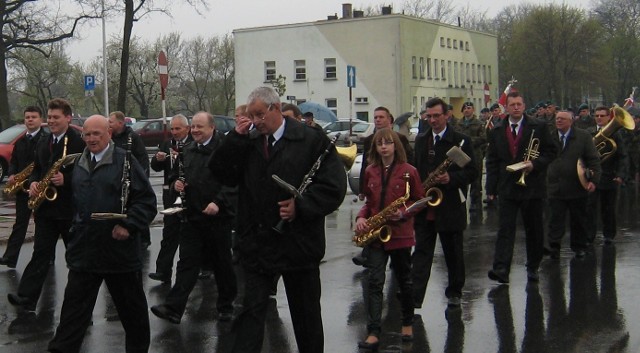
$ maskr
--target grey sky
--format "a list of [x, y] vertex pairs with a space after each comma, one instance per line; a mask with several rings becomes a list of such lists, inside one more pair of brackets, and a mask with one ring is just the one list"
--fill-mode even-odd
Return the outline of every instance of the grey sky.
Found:
[[[162, 35], [177, 31], [182, 33], [183, 38], [192, 38], [199, 35], [207, 37], [229, 33], [238, 28], [254, 27], [321, 20], [335, 13], [341, 14], [342, 3], [350, 2], [345, 0], [236, 0], [232, 1], [216, 0], [209, 0], [209, 10], [198, 15], [195, 10], [187, 5], [176, 5], [171, 8], [173, 18], [160, 14], [151, 14], [134, 24], [133, 35], [151, 41]], [[102, 47], [102, 30], [99, 20], [91, 25], [85, 25], [78, 31], [81, 38], [68, 42], [68, 53], [74, 61], [87, 63], [101, 55]], [[544, 1], [510, 0], [492, 0], [486, 1], [452, 0], [456, 6], [466, 6], [483, 11], [490, 11], [490, 15], [511, 4], [530, 3], [544, 4], [553, 3], [562, 3], [562, 0]], [[404, 0], [360, 0], [351, 2], [355, 10], [374, 5], [391, 3], [395, 11], [399, 11]], [[122, 18], [107, 24], [107, 37], [118, 35], [122, 30]], [[591, 0], [563, 0], [569, 5], [585, 8], [589, 7]]]

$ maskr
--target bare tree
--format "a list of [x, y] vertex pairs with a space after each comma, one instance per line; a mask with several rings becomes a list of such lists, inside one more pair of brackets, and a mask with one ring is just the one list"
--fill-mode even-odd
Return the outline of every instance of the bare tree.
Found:
[[2, 35], [0, 42], [0, 125], [7, 126], [10, 122], [10, 109], [8, 97], [7, 72], [6, 62], [14, 50], [20, 48], [26, 48], [39, 51], [47, 57], [49, 53], [49, 49], [43, 45], [60, 41], [66, 38], [71, 38], [79, 24], [87, 18], [96, 18], [92, 14], [84, 14], [84, 9], [80, 7], [76, 8], [77, 12], [71, 14], [67, 11], [63, 12], [60, 8], [60, 1], [49, 0], [45, 1], [27, 0], [2, 0], [0, 4], [0, 28]]
[[402, 12], [407, 15], [428, 19], [430, 19], [444, 23], [457, 24], [457, 19], [455, 6], [454, 6], [452, 1], [448, 0], [436, 0], [432, 1], [420, 0], [406, 0], [402, 7]]

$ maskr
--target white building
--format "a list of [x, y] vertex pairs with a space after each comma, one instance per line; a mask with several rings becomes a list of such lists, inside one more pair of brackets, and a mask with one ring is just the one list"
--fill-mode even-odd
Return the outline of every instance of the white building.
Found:
[[[345, 4], [343, 8], [343, 18], [337, 20], [334, 15], [322, 21], [234, 30], [235, 42], [235, 71], [237, 104], [242, 104], [253, 89], [262, 85], [268, 85], [280, 75], [286, 77], [286, 90], [282, 98], [292, 95], [297, 103], [308, 101], [324, 104], [334, 111], [338, 117], [348, 118], [351, 110], [354, 116], [364, 120], [372, 120], [374, 108], [381, 105], [387, 107], [396, 116], [406, 112], [418, 113], [429, 98], [439, 96], [454, 106], [454, 111], [459, 117], [460, 107], [466, 101], [473, 101], [477, 108], [485, 106], [485, 83], [492, 102], [497, 101], [498, 69], [497, 36], [399, 14], [389, 14], [362, 18], [362, 11], [351, 12], [351, 5]], [[352, 105], [349, 99], [349, 90], [347, 86], [347, 64], [356, 67], [356, 86], [352, 91]]]

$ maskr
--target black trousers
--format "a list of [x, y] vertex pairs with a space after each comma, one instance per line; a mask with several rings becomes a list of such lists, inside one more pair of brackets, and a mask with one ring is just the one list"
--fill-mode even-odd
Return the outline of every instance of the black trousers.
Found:
[[555, 249], [560, 249], [562, 239], [565, 233], [566, 215], [568, 210], [570, 219], [570, 245], [572, 250], [576, 251], [585, 249], [587, 243], [589, 230], [587, 228], [587, 211], [586, 207], [587, 201], [587, 197], [572, 199], [549, 199], [549, 202], [551, 214], [549, 224], [549, 233], [548, 237], [550, 246]]
[[[180, 215], [175, 214], [173, 215], [165, 215], [163, 218], [163, 225], [162, 238], [159, 251], [156, 262], [156, 272], [170, 276], [172, 273], [174, 258], [180, 242], [180, 224], [181, 220]], [[163, 205], [165, 209], [172, 207], [175, 200], [171, 198], [170, 190], [164, 189], [163, 185]]]
[[523, 200], [509, 199], [505, 197], [499, 197], [499, 228], [496, 241], [493, 266], [493, 270], [509, 275], [512, 261], [516, 230], [516, 223], [518, 212], [521, 214], [525, 232], [527, 260], [526, 267], [532, 270], [537, 270], [543, 257], [543, 241], [544, 237], [543, 216], [543, 209], [544, 205], [542, 199], [533, 199]]
[[68, 353], [79, 352], [85, 333], [91, 322], [92, 315], [101, 284], [105, 282], [112, 298], [125, 331], [125, 340], [126, 352], [148, 352], [150, 341], [150, 331], [147, 301], [142, 284], [142, 275], [141, 271], [121, 273], [87, 273], [70, 270], [68, 276], [61, 313], [60, 323], [53, 338], [48, 347], [49, 352], [61, 352]]
[[[319, 268], [314, 269], [281, 273], [285, 288], [298, 349], [300, 353], [324, 353], [324, 337], [320, 304], [321, 290], [320, 275]], [[265, 320], [268, 307], [270, 290], [275, 275], [253, 272], [245, 270], [245, 294], [242, 311], [234, 323], [231, 332], [233, 343], [232, 353], [261, 353], [265, 329]]]
[[28, 194], [20, 191], [16, 195], [16, 219], [9, 237], [6, 249], [3, 257], [11, 263], [17, 263], [20, 251], [25, 238], [32, 212], [28, 207]]
[[616, 187], [612, 189], [597, 189], [588, 195], [587, 212], [587, 224], [589, 232], [587, 239], [588, 244], [594, 242], [597, 230], [598, 207], [600, 211], [599, 213], [601, 218], [603, 237], [609, 239], [615, 238], [617, 225], [616, 218], [616, 203], [618, 188]]
[[228, 313], [233, 312], [233, 302], [237, 293], [237, 284], [231, 258], [231, 223], [226, 221], [219, 221], [213, 226], [208, 222], [187, 222], [181, 223], [180, 234], [180, 253], [176, 271], [176, 281], [164, 303], [181, 316], [184, 312], [189, 296], [195, 285], [203, 262], [206, 257], [213, 260], [213, 270], [218, 290], [217, 311]]
[[414, 309], [413, 295], [411, 277], [411, 248], [405, 248], [386, 251], [380, 247], [368, 247], [368, 252], [367, 256], [368, 264], [368, 288], [365, 297], [365, 304], [367, 307], [368, 321], [367, 326], [368, 334], [379, 337], [381, 332], [381, 321], [383, 305], [383, 291], [385, 282], [387, 261], [391, 258], [392, 269], [400, 290], [401, 305], [402, 311], [402, 326], [409, 326], [413, 323]]
[[465, 268], [463, 252], [463, 231], [447, 232], [436, 232], [435, 221], [415, 222], [415, 229], [416, 243], [412, 259], [412, 270], [413, 296], [415, 307], [420, 308], [424, 300], [427, 286], [429, 280], [434, 256], [436, 240], [439, 234], [448, 271], [448, 285], [445, 291], [446, 298], [455, 297], [461, 297], [463, 288], [465, 281]]
[[32, 257], [23, 274], [18, 289], [18, 295], [29, 298], [33, 303], [37, 303], [49, 270], [49, 262], [54, 255], [57, 242], [61, 235], [66, 247], [68, 238], [68, 234], [71, 224], [71, 220], [62, 220], [52, 219], [41, 216], [35, 216], [35, 223], [34, 246]]

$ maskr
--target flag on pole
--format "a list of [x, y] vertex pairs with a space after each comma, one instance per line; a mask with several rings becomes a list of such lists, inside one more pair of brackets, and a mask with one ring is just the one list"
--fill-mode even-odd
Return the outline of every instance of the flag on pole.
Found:
[[504, 91], [500, 97], [498, 101], [498, 103], [500, 106], [503, 113], [505, 112], [506, 105], [507, 101], [507, 95], [511, 92], [517, 92], [517, 90], [513, 85], [518, 82], [517, 81], [513, 76], [512, 77]]

